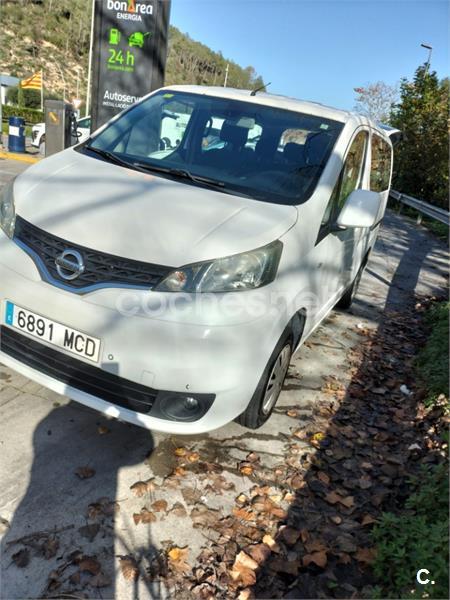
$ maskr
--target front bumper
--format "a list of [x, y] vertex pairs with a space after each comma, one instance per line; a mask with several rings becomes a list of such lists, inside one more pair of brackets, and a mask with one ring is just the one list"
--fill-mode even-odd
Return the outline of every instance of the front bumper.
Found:
[[[206, 301], [199, 310], [195, 303], [174, 303], [157, 313], [143, 310], [167, 295], [139, 290], [104, 289], [82, 296], [69, 292], [42, 281], [33, 260], [0, 231], [0, 323], [4, 325], [5, 305], [6, 300], [78, 330], [83, 331], [102, 340], [98, 368], [109, 374], [158, 392], [168, 390], [177, 394], [214, 396], [214, 400], [204, 416], [195, 421], [183, 422], [146, 414], [104, 398], [101, 394], [87, 393], [72, 383], [76, 380], [63, 381], [4, 352], [0, 352], [0, 361], [46, 387], [109, 415], [149, 429], [181, 434], [192, 434], [206, 432], [225, 425], [243, 412], [251, 398], [267, 362], [286, 324], [269, 310], [256, 318], [246, 313], [237, 315], [224, 314], [218, 302]], [[135, 309], [128, 310], [131, 301]]]

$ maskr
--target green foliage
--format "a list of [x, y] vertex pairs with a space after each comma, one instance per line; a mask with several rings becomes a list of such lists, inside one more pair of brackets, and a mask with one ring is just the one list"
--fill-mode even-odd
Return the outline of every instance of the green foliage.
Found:
[[[42, 68], [46, 89], [46, 99], [52, 91], [62, 93], [63, 89], [62, 70], [64, 74], [66, 97], [74, 97], [77, 87], [77, 70], [79, 74], [79, 95], [85, 99], [86, 93], [90, 27], [91, 0], [0, 0], [2, 29], [2, 44], [0, 44], [0, 71], [19, 77], [27, 77]], [[168, 55], [166, 70], [166, 85], [179, 84], [223, 85], [227, 63], [229, 63], [228, 86], [251, 89], [263, 85], [263, 81], [251, 66], [243, 68], [202, 44], [193, 40], [174, 27], [170, 27]]]
[[229, 66], [227, 86], [248, 89], [253, 89], [263, 85], [263, 81], [256, 73], [253, 67], [242, 68], [234, 62], [224, 58], [220, 52], [215, 52], [205, 45], [193, 40], [186, 34], [181, 33], [177, 28], [170, 26], [168, 56], [166, 68], [166, 85], [181, 84], [216, 85], [220, 86], [224, 85], [227, 63]]
[[420, 377], [424, 383], [428, 393], [426, 402], [429, 406], [435, 402], [440, 394], [444, 394], [448, 399], [449, 395], [449, 319], [450, 302], [442, 302], [433, 307], [428, 314], [427, 320], [431, 330], [429, 337], [425, 345], [419, 354], [417, 360], [417, 366]]
[[[11, 87], [7, 89], [6, 99], [9, 104], [17, 105], [21, 105], [28, 108], [40, 109], [41, 97], [40, 91], [36, 90], [29, 89], [25, 89], [19, 90], [18, 86], [14, 87]], [[20, 91], [22, 96], [21, 103], [19, 100]]]
[[[372, 538], [377, 548], [377, 556], [374, 565], [374, 572], [379, 584], [375, 597], [394, 598], [449, 598], [448, 575], [448, 529], [449, 525], [448, 508], [448, 479], [447, 466], [444, 464], [424, 472], [421, 477], [411, 481], [414, 491], [405, 504], [406, 511], [399, 515], [384, 513], [378, 524], [373, 529]], [[430, 584], [420, 585], [416, 579], [416, 571], [423, 568], [430, 570]]]
[[7, 119], [12, 116], [21, 117], [25, 119], [26, 123], [31, 124], [35, 124], [44, 121], [44, 115], [42, 111], [29, 108], [20, 107], [11, 105], [2, 105], [2, 118], [6, 120]]
[[404, 139], [394, 152], [394, 182], [393, 187], [413, 196], [444, 208], [448, 208], [448, 156], [449, 152], [448, 127], [449, 79], [439, 80], [435, 72], [429, 72], [425, 65], [417, 69], [413, 81], [402, 80], [400, 88], [400, 102], [394, 106], [390, 119], [391, 125], [403, 131]]

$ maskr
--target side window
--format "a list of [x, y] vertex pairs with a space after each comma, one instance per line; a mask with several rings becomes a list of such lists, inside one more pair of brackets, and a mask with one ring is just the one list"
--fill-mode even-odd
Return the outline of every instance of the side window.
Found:
[[336, 216], [340, 211], [351, 192], [360, 187], [362, 178], [365, 152], [368, 136], [367, 132], [361, 131], [355, 138], [351, 146], [346, 158], [341, 176], [341, 182], [337, 202], [337, 211]]
[[328, 234], [332, 222], [336, 219], [346, 200], [352, 191], [360, 187], [362, 181], [364, 161], [368, 139], [368, 132], [362, 130], [354, 139], [347, 154], [342, 170], [334, 188], [324, 214], [322, 220], [317, 243]]
[[391, 148], [387, 142], [383, 140], [379, 135], [372, 134], [371, 153], [370, 190], [380, 192], [388, 190], [391, 171]]

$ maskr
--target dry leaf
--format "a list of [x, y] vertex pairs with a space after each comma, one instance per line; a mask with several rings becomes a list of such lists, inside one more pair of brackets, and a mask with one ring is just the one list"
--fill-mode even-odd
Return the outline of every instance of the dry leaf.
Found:
[[306, 567], [312, 563], [316, 565], [321, 568], [325, 567], [327, 563], [327, 556], [325, 551], [318, 551], [320, 552], [315, 552], [303, 556], [303, 565]]
[[75, 474], [81, 479], [87, 479], [93, 477], [95, 474], [95, 470], [92, 468], [88, 466], [82, 466], [84, 467], [80, 467], [75, 470]]
[[361, 523], [363, 526], [375, 523], [376, 521], [376, 519], [369, 514], [366, 514], [363, 518], [361, 522]]
[[130, 489], [136, 497], [141, 497], [150, 492], [154, 491], [156, 487], [152, 479], [145, 481], [139, 481], [130, 486]]
[[247, 476], [251, 476], [253, 473], [254, 469], [253, 465], [249, 462], [241, 462], [239, 466], [239, 470], [242, 475]]
[[55, 556], [59, 547], [59, 542], [57, 538], [47, 538], [45, 542], [41, 546], [41, 550], [43, 554], [45, 559], [49, 560]]
[[256, 576], [255, 571], [258, 567], [258, 563], [251, 557], [242, 551], [237, 555], [230, 574], [234, 581], [241, 581], [244, 586], [254, 585], [256, 582]]
[[98, 434], [100, 435], [104, 435], [110, 432], [110, 429], [107, 427], [103, 425], [100, 425], [97, 430]]
[[128, 581], [136, 580], [139, 574], [139, 569], [136, 561], [134, 557], [130, 555], [125, 555], [123, 556], [119, 556], [120, 562], [120, 567], [123, 577]]
[[368, 564], [370, 564], [375, 560], [376, 556], [376, 549], [374, 548], [359, 548], [356, 552], [354, 556], [358, 562], [362, 562]]
[[168, 512], [168, 514], [172, 514], [178, 517], [183, 517], [187, 516], [187, 512], [185, 507], [179, 502], [176, 502]]
[[286, 412], [287, 416], [294, 418], [296, 418], [298, 415], [298, 411], [294, 409], [291, 409]]
[[87, 571], [93, 575], [97, 575], [100, 572], [101, 566], [98, 560], [93, 556], [84, 556], [82, 560], [80, 561], [79, 566], [80, 571]]
[[186, 546], [185, 548], [174, 547], [168, 552], [169, 564], [174, 570], [183, 574], [185, 574], [191, 570], [189, 565], [186, 560], [189, 550]]
[[94, 576], [90, 579], [89, 584], [94, 587], [99, 588], [107, 587], [112, 584], [111, 583], [111, 578], [107, 575], [101, 572], [98, 573], [98, 574]]
[[340, 495], [333, 491], [332, 491], [325, 495], [325, 500], [329, 503], [333, 505], [341, 501], [342, 499], [342, 497]]
[[100, 526], [97, 524], [89, 524], [79, 528], [78, 531], [82, 537], [85, 537], [90, 543], [94, 540], [100, 529]]
[[140, 523], [147, 524], [157, 521], [157, 519], [155, 515], [145, 507], [143, 507], [140, 512], [141, 513], [134, 513], [133, 515], [133, 519], [136, 525]]
[[181, 477], [185, 475], [186, 475], [186, 470], [181, 466], [177, 466], [179, 467], [176, 467], [173, 473], [176, 476]]
[[254, 512], [248, 509], [244, 508], [240, 508], [234, 507], [233, 509], [233, 513], [235, 517], [241, 520], [246, 521], [254, 521], [256, 520], [256, 516]]
[[186, 448], [182, 447], [179, 447], [175, 449], [174, 454], [178, 457], [184, 457], [187, 453], [187, 452]]
[[279, 546], [272, 537], [268, 534], [265, 534], [263, 538], [262, 542], [269, 547], [271, 551], [277, 553], [281, 550]]
[[238, 599], [239, 600], [252, 600], [254, 597], [253, 591], [249, 588], [245, 588], [239, 592]]
[[196, 462], [199, 460], [200, 456], [198, 452], [190, 452], [187, 456], [187, 460], [192, 463]]
[[259, 543], [246, 548], [247, 553], [260, 565], [266, 562], [271, 554], [271, 550], [267, 544], [263, 543]]
[[188, 504], [194, 505], [200, 501], [202, 497], [202, 494], [200, 490], [190, 487], [185, 487], [181, 489], [182, 496], [185, 501], [187, 505]]
[[344, 498], [342, 498], [338, 501], [343, 505], [348, 508], [352, 508], [354, 505], [354, 497], [352, 496], [348, 496]]
[[284, 542], [288, 545], [291, 546], [295, 544], [299, 538], [300, 536], [300, 532], [292, 527], [287, 526], [285, 527], [280, 528], [279, 534]]
[[156, 512], [165, 512], [167, 509], [168, 504], [166, 500], [157, 500], [151, 504], [152, 509]]
[[323, 483], [326, 485], [329, 485], [330, 481], [330, 477], [324, 472], [323, 471], [319, 471], [317, 474], [318, 479]]
[[26, 567], [29, 563], [30, 559], [30, 554], [28, 549], [27, 548], [23, 548], [11, 556], [13, 557], [12, 558], [17, 567], [22, 568]]

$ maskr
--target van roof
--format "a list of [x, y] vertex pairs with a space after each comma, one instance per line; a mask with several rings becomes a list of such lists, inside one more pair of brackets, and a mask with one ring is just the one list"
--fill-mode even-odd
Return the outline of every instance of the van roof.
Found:
[[[316, 102], [301, 100], [282, 95], [259, 92], [255, 95], [251, 97], [251, 90], [238, 89], [225, 87], [213, 86], [185, 85], [172, 85], [163, 89], [167, 89], [181, 91], [188, 93], [192, 93], [244, 101], [267, 106], [271, 106], [288, 110], [316, 115], [342, 122], [346, 122], [352, 117], [368, 122], [368, 119], [357, 113], [333, 108]], [[373, 122], [372, 126], [377, 127]]]

